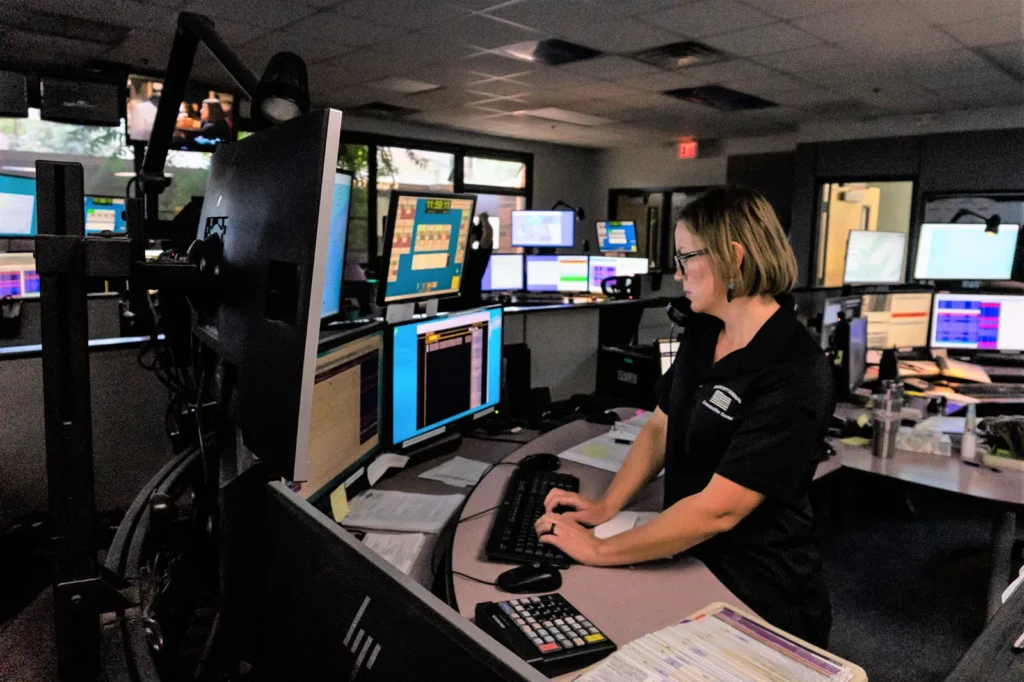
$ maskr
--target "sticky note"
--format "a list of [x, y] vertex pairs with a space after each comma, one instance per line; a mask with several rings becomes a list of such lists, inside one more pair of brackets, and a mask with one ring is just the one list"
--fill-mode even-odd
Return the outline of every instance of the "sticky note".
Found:
[[590, 634], [585, 637], [585, 640], [589, 643], [593, 643], [601, 641], [605, 639], [603, 635], [599, 634]]
[[344, 485], [340, 485], [330, 494], [330, 500], [332, 515], [335, 521], [340, 523], [346, 518], [350, 511], [347, 497], [347, 493]]
[[863, 428], [867, 426], [869, 422], [869, 418], [867, 413], [861, 413], [856, 422], [859, 428]]
[[853, 446], [865, 446], [871, 443], [870, 439], [862, 437], [849, 437], [841, 440], [842, 444]]

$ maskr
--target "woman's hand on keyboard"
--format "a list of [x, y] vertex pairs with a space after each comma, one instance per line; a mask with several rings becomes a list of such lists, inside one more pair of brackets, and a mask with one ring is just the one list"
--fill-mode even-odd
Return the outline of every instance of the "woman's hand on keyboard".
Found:
[[588, 526], [596, 526], [614, 517], [618, 510], [609, 508], [603, 501], [592, 500], [577, 493], [555, 488], [550, 491], [546, 497], [544, 504], [546, 514], [556, 513], [556, 507], [568, 507], [572, 509], [559, 514], [566, 519]]

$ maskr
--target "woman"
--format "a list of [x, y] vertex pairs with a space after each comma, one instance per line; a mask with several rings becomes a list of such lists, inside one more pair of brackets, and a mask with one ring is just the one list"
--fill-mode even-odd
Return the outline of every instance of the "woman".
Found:
[[226, 140], [230, 133], [220, 101], [215, 98], [208, 98], [203, 101], [200, 112], [201, 126], [199, 131], [201, 136], [209, 139]]
[[[545, 502], [546, 512], [535, 525], [542, 542], [556, 546], [581, 563], [602, 566], [625, 565], [673, 556], [686, 550], [702, 561], [737, 597], [772, 624], [824, 647], [832, 621], [807, 494], [835, 402], [830, 370], [822, 351], [796, 319], [789, 294], [797, 275], [796, 258], [769, 203], [755, 191], [717, 188], [688, 205], [676, 226], [676, 280], [681, 283], [690, 309], [680, 349], [670, 372], [662, 380], [658, 405], [608, 489], [597, 501], [563, 490], [552, 490]], [[664, 468], [665, 511], [647, 524], [603, 541], [587, 528], [608, 520]], [[558, 505], [573, 507], [575, 511], [553, 514]]]

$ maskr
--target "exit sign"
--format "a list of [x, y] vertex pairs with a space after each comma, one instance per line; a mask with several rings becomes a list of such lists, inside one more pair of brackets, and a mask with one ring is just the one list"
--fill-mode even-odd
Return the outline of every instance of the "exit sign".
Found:
[[678, 159], [692, 159], [697, 158], [698, 152], [698, 144], [696, 140], [687, 140], [678, 143]]

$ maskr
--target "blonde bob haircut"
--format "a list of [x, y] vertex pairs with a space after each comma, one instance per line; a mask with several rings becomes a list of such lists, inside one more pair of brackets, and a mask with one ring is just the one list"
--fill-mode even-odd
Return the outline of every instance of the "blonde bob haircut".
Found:
[[[685, 228], [708, 249], [714, 272], [726, 286], [732, 284], [731, 295], [737, 297], [762, 295], [774, 297], [791, 291], [797, 279], [797, 264], [795, 255], [772, 207], [760, 193], [746, 188], [716, 188], [699, 197], [684, 208], [679, 217]], [[742, 245], [744, 253], [741, 264], [737, 268], [732, 241]]]

